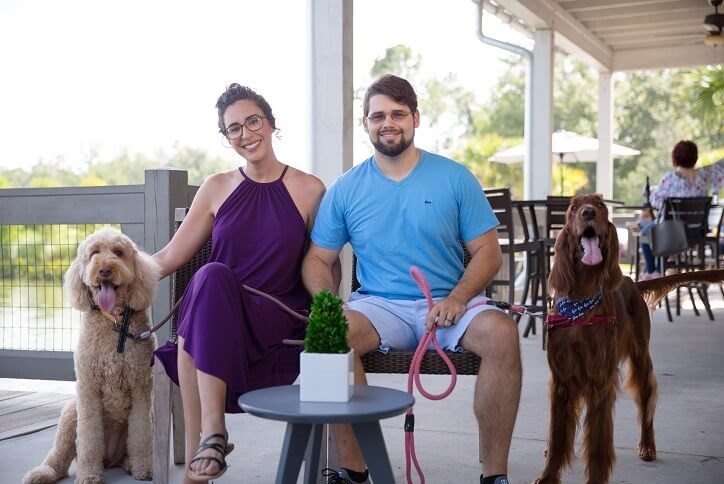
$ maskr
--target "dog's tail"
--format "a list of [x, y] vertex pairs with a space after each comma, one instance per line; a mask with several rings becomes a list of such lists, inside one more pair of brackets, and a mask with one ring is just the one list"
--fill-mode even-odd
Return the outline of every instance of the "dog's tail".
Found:
[[76, 444], [77, 412], [75, 398], [66, 404], [61, 413], [58, 425], [58, 428], [53, 446], [40, 466], [34, 468], [27, 472], [23, 478], [23, 484], [45, 484], [54, 483], [67, 476], [70, 465], [76, 454]]
[[721, 283], [724, 279], [724, 269], [683, 272], [644, 281], [639, 281], [635, 283], [637, 288], [650, 308], [655, 306], [671, 291], [682, 285], [695, 282], [708, 283]]

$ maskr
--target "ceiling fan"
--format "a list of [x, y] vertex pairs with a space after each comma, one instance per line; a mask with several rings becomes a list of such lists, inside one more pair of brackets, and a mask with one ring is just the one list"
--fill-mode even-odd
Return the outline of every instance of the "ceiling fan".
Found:
[[715, 13], [706, 16], [704, 20], [704, 28], [709, 32], [704, 40], [705, 44], [712, 46], [717, 46], [724, 45], [724, 35], [723, 31], [724, 27], [724, 14], [718, 12], [718, 7], [722, 4], [723, 0], [709, 0], [709, 2], [715, 9]]

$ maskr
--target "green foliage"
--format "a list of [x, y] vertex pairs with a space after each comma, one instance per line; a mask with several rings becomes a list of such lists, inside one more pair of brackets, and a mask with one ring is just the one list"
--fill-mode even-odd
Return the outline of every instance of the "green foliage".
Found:
[[516, 59], [511, 57], [505, 60], [509, 67], [492, 90], [491, 97], [475, 117], [474, 135], [481, 135], [495, 133], [505, 138], [522, 138], [524, 125], [525, 71], [525, 66]]
[[343, 304], [340, 298], [325, 289], [314, 296], [312, 303], [310, 315], [306, 331], [305, 344], [305, 351], [311, 353], [338, 353], [343, 354], [349, 351], [347, 340], [347, 321], [343, 313]]
[[420, 54], [414, 55], [411, 48], [401, 44], [399, 44], [386, 49], [384, 56], [376, 59], [370, 71], [373, 78], [377, 78], [387, 74], [394, 74], [412, 81], [419, 71], [421, 60]]
[[[709, 66], [688, 70], [639, 71], [615, 76], [614, 142], [640, 150], [642, 155], [614, 159], [614, 198], [633, 204], [640, 204], [645, 177], [649, 175], [652, 184], [657, 183], [663, 173], [671, 169], [671, 149], [679, 139], [690, 139], [696, 141], [700, 151], [700, 166], [718, 160], [717, 152], [724, 144], [724, 69], [720, 66]], [[473, 114], [473, 130], [453, 156], [469, 167], [485, 187], [509, 186], [516, 197], [522, 196], [522, 168], [518, 165], [491, 164], [487, 159], [495, 152], [522, 142], [524, 119], [525, 69], [519, 60], [510, 58], [508, 71], [499, 79], [488, 101]], [[593, 137], [597, 136], [597, 78], [590, 68], [570, 57], [557, 56], [554, 68], [554, 129], [565, 129]], [[564, 191], [571, 194], [595, 190], [595, 162], [564, 165]], [[559, 168], [554, 162], [551, 175], [552, 182], [551, 193], [559, 193]]]
[[614, 198], [635, 203], [640, 202], [645, 176], [649, 175], [652, 186], [657, 183], [665, 172], [671, 170], [671, 151], [676, 142], [683, 139], [693, 140], [699, 147], [700, 160], [697, 166], [704, 166], [715, 151], [724, 147], [724, 129], [722, 123], [722, 101], [724, 97], [724, 85], [721, 66], [710, 66], [693, 69], [666, 69], [655, 71], [640, 71], [627, 73], [617, 82], [615, 101], [615, 125], [618, 130], [617, 142], [641, 150], [641, 155], [615, 160]]
[[597, 80], [591, 68], [569, 56], [558, 55], [555, 60], [553, 96], [554, 106], [553, 114], [554, 118], [554, 130], [563, 129], [585, 135], [596, 137], [597, 97]]
[[513, 198], [523, 198], [522, 182], [523, 174], [521, 163], [507, 164], [494, 163], [488, 160], [497, 151], [522, 143], [522, 138], [504, 138], [495, 133], [487, 133], [482, 135], [469, 137], [461, 150], [453, 152], [453, 158], [462, 161], [472, 172], [485, 188], [502, 187], [510, 187]]
[[[375, 80], [385, 74], [393, 74], [407, 79], [416, 90], [419, 108], [422, 113], [422, 124], [434, 128], [439, 135], [431, 148], [435, 151], [447, 151], [453, 148], [459, 138], [472, 132], [473, 120], [478, 107], [476, 103], [474, 93], [462, 87], [456, 75], [451, 73], [440, 79], [435, 77], [421, 78], [420, 72], [422, 61], [419, 54], [414, 54], [410, 47], [400, 44], [386, 49], [384, 56], [376, 58], [369, 75]], [[356, 91], [356, 97], [361, 101], [366, 88], [361, 88]]]
[[678, 100], [691, 106], [691, 113], [705, 123], [710, 130], [721, 136], [724, 129], [724, 67], [720, 65], [713, 65], [698, 68], [690, 72], [683, 71], [678, 75], [682, 77], [681, 81], [685, 88], [679, 93]]
[[62, 275], [75, 257], [78, 243], [91, 233], [106, 225], [98, 224], [68, 225], [53, 224], [46, 225], [0, 225], [0, 280], [6, 281], [23, 282], [34, 281], [62, 285]]
[[152, 155], [140, 153], [123, 152], [116, 156], [106, 160], [98, 159], [96, 154], [90, 152], [87, 156], [88, 160], [84, 168], [78, 171], [68, 170], [66, 161], [61, 157], [51, 161], [43, 161], [34, 165], [30, 171], [20, 169], [0, 170], [0, 187], [15, 188], [38, 187], [80, 186], [130, 185], [144, 183], [144, 170], [167, 167], [187, 170], [190, 184], [199, 185], [211, 174], [232, 169], [235, 163], [235, 159], [224, 160], [210, 156], [202, 150], [188, 147], [176, 147], [174, 153], [170, 154], [160, 151]]

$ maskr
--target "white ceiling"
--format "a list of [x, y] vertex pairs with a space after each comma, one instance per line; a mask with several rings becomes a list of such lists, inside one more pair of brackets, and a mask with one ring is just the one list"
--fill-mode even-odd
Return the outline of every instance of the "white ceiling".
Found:
[[492, 11], [501, 18], [521, 23], [526, 30], [554, 29], [556, 46], [572, 54], [577, 55], [601, 70], [610, 71], [703, 65], [724, 63], [724, 46], [714, 47], [703, 44], [706, 32], [702, 24], [705, 16], [715, 12], [707, 0], [484, 0], [486, 11]]

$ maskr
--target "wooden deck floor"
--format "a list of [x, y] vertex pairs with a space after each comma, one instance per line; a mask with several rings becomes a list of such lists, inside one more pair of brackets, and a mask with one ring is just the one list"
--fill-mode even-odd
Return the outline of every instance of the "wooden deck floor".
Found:
[[0, 390], [0, 441], [11, 438], [29, 434], [56, 425], [62, 408], [74, 395], [45, 392]]

